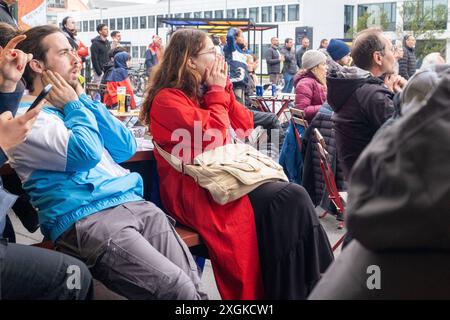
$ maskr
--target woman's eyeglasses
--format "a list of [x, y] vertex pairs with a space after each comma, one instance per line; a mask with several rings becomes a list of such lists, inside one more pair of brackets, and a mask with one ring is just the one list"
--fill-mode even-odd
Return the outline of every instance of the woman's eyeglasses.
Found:
[[211, 54], [216, 54], [216, 49], [214, 48], [212, 48], [208, 50], [207, 51], [198, 53], [197, 55], [200, 56], [198, 55]]

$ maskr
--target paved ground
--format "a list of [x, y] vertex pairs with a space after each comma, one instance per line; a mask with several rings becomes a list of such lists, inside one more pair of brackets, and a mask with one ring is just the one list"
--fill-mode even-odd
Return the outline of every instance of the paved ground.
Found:
[[[43, 237], [39, 230], [32, 234], [31, 234], [25, 229], [17, 218], [13, 213], [9, 213], [14, 226], [16, 233], [17, 243], [26, 244], [30, 244], [37, 243], [42, 241]], [[220, 295], [217, 289], [210, 261], [207, 259], [205, 266], [204, 271], [202, 275], [202, 282], [206, 291], [211, 299], [217, 300], [220, 299]], [[320, 220], [326, 231], [332, 245], [344, 234], [345, 230], [337, 230], [337, 223], [336, 219], [332, 216], [329, 215], [324, 218]], [[317, 208], [318, 215], [322, 213], [324, 209]], [[335, 252], [335, 256], [340, 253], [340, 249]]]

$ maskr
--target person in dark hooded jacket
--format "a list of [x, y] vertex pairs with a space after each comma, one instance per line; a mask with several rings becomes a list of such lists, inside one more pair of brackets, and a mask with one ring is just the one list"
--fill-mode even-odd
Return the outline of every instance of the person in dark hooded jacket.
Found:
[[133, 92], [128, 74], [128, 64], [131, 60], [131, 56], [126, 52], [118, 52], [114, 57], [114, 67], [110, 75], [107, 79], [107, 89], [104, 98], [104, 102], [107, 107], [113, 108], [117, 106], [117, 87], [126, 87], [126, 94], [129, 94], [131, 98], [131, 109], [136, 109], [136, 104]]
[[[376, 132], [386, 120], [390, 118], [394, 111], [393, 100], [395, 92], [400, 92], [407, 81], [401, 77], [393, 75], [394, 71], [395, 60], [392, 43], [379, 29], [367, 29], [359, 34], [353, 43], [352, 55], [356, 68], [343, 67], [341, 71], [334, 72], [327, 78], [328, 96], [328, 101], [334, 112], [333, 116], [338, 154], [341, 162], [345, 178], [347, 178], [357, 158], [369, 143]], [[380, 79], [385, 75], [385, 80]]]
[[448, 103], [450, 96], [450, 66], [446, 65], [444, 70], [412, 77], [402, 96], [402, 117], [390, 126], [379, 131], [357, 162], [351, 175], [347, 211], [347, 227], [355, 239], [340, 255], [322, 278], [308, 298], [312, 300], [347, 299], [450, 299], [450, 235], [449, 231], [450, 219], [450, 162], [450, 110]]

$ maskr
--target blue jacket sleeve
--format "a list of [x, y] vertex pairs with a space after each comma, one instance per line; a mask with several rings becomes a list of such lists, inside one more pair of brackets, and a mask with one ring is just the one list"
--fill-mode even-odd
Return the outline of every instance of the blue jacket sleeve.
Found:
[[108, 151], [116, 163], [121, 163], [131, 158], [135, 154], [137, 147], [136, 140], [131, 132], [123, 123], [113, 116], [110, 113], [107, 109], [104, 104], [92, 101], [86, 94], [81, 94], [80, 100], [94, 115], [98, 124], [99, 130], [103, 140], [104, 146]]
[[19, 103], [23, 95], [23, 91], [22, 90], [11, 93], [0, 93], [0, 114], [6, 111], [10, 111], [13, 115], [15, 115], [18, 108]]
[[7, 161], [7, 157], [3, 150], [0, 147], [0, 166], [1, 166]]
[[[15, 115], [20, 101], [22, 96], [23, 96], [23, 90], [18, 90], [18, 91], [11, 93], [1, 93], [0, 91], [0, 114], [6, 111], [10, 111], [13, 115], [14, 116]], [[4, 164], [7, 160], [7, 157], [3, 150], [0, 147], [0, 166]]]
[[95, 116], [88, 109], [84, 107], [80, 101], [74, 101], [65, 105], [64, 110], [65, 114], [64, 123], [66, 128], [70, 130], [70, 136], [68, 141], [66, 171], [86, 171], [96, 166], [101, 160], [103, 152], [103, 141], [97, 123]]

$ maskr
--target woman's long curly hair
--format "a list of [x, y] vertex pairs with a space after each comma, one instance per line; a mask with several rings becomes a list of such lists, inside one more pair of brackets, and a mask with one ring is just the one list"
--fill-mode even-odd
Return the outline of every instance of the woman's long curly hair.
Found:
[[145, 124], [150, 124], [150, 113], [152, 102], [159, 91], [165, 88], [174, 88], [182, 90], [186, 95], [192, 99], [196, 99], [200, 88], [202, 76], [199, 72], [188, 65], [188, 59], [195, 56], [203, 49], [207, 35], [205, 32], [194, 29], [184, 29], [174, 32], [166, 49], [161, 61], [152, 69], [148, 86], [144, 96], [144, 101], [140, 113], [139, 120]]

